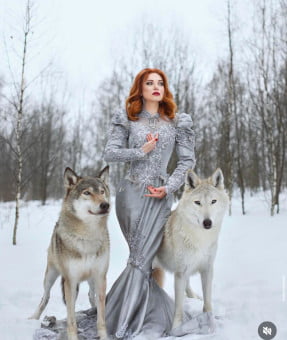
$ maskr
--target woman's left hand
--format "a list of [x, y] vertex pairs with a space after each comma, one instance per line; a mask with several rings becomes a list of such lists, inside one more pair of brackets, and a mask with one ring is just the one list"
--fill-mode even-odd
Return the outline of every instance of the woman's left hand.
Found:
[[156, 187], [158, 188], [151, 186], [149, 186], [147, 187], [151, 194], [147, 194], [144, 196], [148, 197], [152, 197], [156, 198], [161, 199], [166, 196], [166, 191], [164, 186], [160, 187]]

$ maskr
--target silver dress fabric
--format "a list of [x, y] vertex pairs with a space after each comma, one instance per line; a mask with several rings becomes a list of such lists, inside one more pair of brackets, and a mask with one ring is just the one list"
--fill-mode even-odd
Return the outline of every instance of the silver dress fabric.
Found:
[[[119, 112], [114, 115], [112, 125], [104, 155], [106, 162], [129, 162], [130, 166], [127, 177], [119, 183], [116, 195], [116, 211], [122, 232], [129, 246], [130, 254], [127, 266], [112, 287], [107, 296], [106, 305], [106, 318], [108, 333], [116, 339], [129, 339], [139, 334], [152, 332], [153, 336], [167, 334], [170, 330], [172, 322], [174, 309], [174, 303], [168, 296], [156, 283], [151, 276], [152, 262], [162, 239], [164, 225], [170, 213], [173, 198], [171, 194], [183, 184], [187, 169], [194, 167], [194, 135], [190, 116], [184, 113], [178, 114], [174, 120], [162, 119], [158, 114], [152, 115], [146, 111], [142, 111], [139, 115], [139, 120], [134, 122], [127, 119], [127, 112]], [[164, 199], [159, 199], [143, 196], [148, 192], [147, 185], [160, 186], [166, 186], [168, 194]], [[140, 148], [146, 141], [147, 133], [159, 133], [159, 138], [155, 149], [146, 155]], [[168, 176], [166, 171], [174, 146], [175, 146], [178, 158], [177, 166], [172, 175]]]

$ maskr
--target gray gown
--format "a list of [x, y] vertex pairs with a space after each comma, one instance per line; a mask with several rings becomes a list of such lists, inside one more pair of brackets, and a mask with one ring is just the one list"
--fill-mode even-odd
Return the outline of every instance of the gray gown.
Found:
[[[119, 184], [116, 195], [116, 213], [124, 236], [129, 246], [130, 253], [127, 266], [113, 285], [107, 296], [106, 303], [106, 319], [108, 334], [114, 339], [130, 339], [140, 334], [151, 334], [147, 339], [155, 339], [166, 334], [170, 331], [173, 319], [174, 303], [164, 291], [156, 283], [151, 275], [152, 261], [162, 240], [164, 225], [170, 213], [173, 199], [172, 193], [178, 189], [184, 182], [186, 170], [194, 166], [194, 136], [191, 117], [184, 113], [179, 114], [172, 120], [160, 118], [159, 114], [153, 115], [144, 110], [139, 115], [139, 121], [129, 121], [125, 111], [116, 113], [112, 120], [112, 125], [104, 155], [106, 162], [128, 162], [130, 166], [127, 176]], [[86, 339], [95, 339], [95, 322], [96, 312], [94, 308], [77, 317], [79, 332]], [[190, 332], [200, 332], [204, 323], [196, 319], [190, 319], [188, 323], [183, 325], [175, 335], [183, 335]], [[146, 141], [147, 133], [159, 133], [159, 138], [155, 149], [146, 155], [141, 148]], [[147, 185], [160, 186], [166, 186], [167, 196], [162, 199], [158, 199], [143, 196], [148, 193]], [[178, 158], [177, 167], [169, 178], [166, 169], [175, 145]], [[34, 339], [54, 339], [53, 335], [43, 328], [36, 333]], [[58, 331], [63, 325], [51, 330]]]
[[[144, 109], [139, 115], [139, 120], [134, 122], [127, 119], [127, 112], [119, 112], [114, 115], [104, 157], [107, 162], [129, 162], [129, 168], [128, 175], [119, 184], [116, 195], [116, 211], [120, 226], [125, 238], [128, 242], [130, 253], [127, 266], [110, 290], [107, 296], [106, 315], [108, 333], [113, 335], [117, 339], [128, 339], [140, 333], [149, 333], [163, 335], [169, 331], [172, 323], [174, 306], [173, 302], [167, 295], [155, 282], [151, 276], [152, 261], [161, 243], [164, 225], [170, 213], [173, 197], [172, 193], [178, 189], [183, 183], [187, 169], [194, 167], [194, 136], [191, 117], [184, 113], [178, 114], [174, 120], [160, 118], [159, 114], [152, 115]], [[166, 186], [168, 195], [163, 200], [144, 196], [148, 192], [147, 185], [157, 186]], [[147, 133], [159, 133], [159, 138], [155, 149], [146, 155], [141, 148], [146, 141]], [[166, 169], [175, 145], [178, 158], [177, 167], [169, 178]]]

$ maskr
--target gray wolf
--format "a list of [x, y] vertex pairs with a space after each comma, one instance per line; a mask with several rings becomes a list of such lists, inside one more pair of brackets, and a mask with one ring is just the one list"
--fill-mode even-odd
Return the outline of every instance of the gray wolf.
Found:
[[71, 168], [66, 168], [64, 175], [65, 196], [63, 200], [60, 216], [54, 229], [48, 251], [47, 264], [44, 281], [44, 294], [40, 303], [34, 314], [29, 318], [38, 319], [49, 301], [50, 291], [58, 276], [62, 276], [62, 283], [63, 299], [67, 307], [67, 334], [69, 340], [78, 340], [75, 313], [75, 303], [80, 283], [86, 280], [89, 285], [89, 300], [92, 307], [97, 307], [97, 330], [101, 340], [107, 337], [105, 318], [106, 276], [108, 270], [110, 245], [107, 224], [107, 220], [110, 207], [110, 196], [108, 182], [109, 168], [105, 167], [100, 173], [98, 177], [80, 177]]
[[189, 277], [199, 271], [201, 277], [204, 303], [203, 308], [204, 312], [212, 312], [211, 298], [213, 271], [213, 267], [217, 249], [218, 239], [224, 215], [228, 207], [229, 201], [228, 196], [224, 189], [224, 178], [221, 170], [217, 169], [208, 179], [200, 179], [191, 169], [187, 172], [184, 191], [177, 207], [171, 214], [165, 226], [163, 239], [156, 258], [154, 262], [154, 267], [160, 266], [174, 274], [175, 306], [175, 311], [172, 329], [177, 327], [183, 322], [183, 308], [184, 290], [189, 297], [197, 297], [189, 285]]

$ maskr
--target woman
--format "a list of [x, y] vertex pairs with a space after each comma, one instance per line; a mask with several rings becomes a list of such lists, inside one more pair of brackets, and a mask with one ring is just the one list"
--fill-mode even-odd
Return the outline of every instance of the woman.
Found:
[[[123, 340], [148, 331], [162, 335], [170, 330], [173, 317], [173, 303], [167, 295], [156, 283], [151, 275], [152, 261], [162, 240], [163, 230], [164, 225], [170, 213], [172, 201], [172, 193], [178, 189], [183, 184], [186, 171], [194, 166], [194, 136], [191, 117], [184, 113], [175, 116], [176, 106], [168, 87], [167, 76], [159, 69], [144, 69], [136, 77], [128, 98], [126, 102], [126, 111], [116, 113], [112, 120], [112, 127], [105, 151], [105, 161], [110, 162], [129, 162], [130, 166], [128, 174], [119, 186], [116, 195], [116, 212], [123, 233], [129, 245], [130, 253], [127, 266], [109, 292], [106, 303], [106, 319], [108, 332]], [[175, 146], [178, 159], [177, 167], [169, 178], [166, 171], [174, 146]]]

